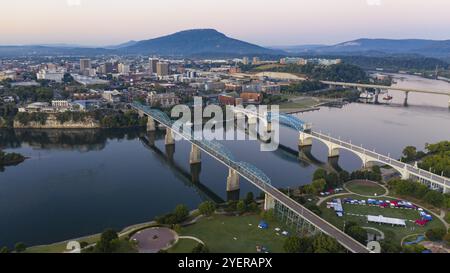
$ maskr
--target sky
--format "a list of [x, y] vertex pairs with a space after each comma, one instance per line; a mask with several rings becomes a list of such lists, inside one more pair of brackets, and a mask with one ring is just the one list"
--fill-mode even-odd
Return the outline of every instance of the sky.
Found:
[[444, 0], [1, 0], [0, 33], [0, 44], [5, 45], [62, 43], [92, 45], [111, 45], [133, 40], [149, 39], [187, 29], [200, 28], [214, 28], [228, 36], [265, 46], [276, 45], [333, 44], [360, 38], [403, 38], [450, 39], [450, 0]]

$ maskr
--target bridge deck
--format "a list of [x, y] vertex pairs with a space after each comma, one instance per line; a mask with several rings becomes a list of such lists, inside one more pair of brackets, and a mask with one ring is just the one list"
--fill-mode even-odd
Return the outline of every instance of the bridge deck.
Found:
[[323, 84], [339, 86], [355, 87], [366, 88], [382, 89], [387, 90], [393, 90], [407, 92], [425, 93], [430, 94], [446, 95], [450, 96], [450, 92], [448, 91], [438, 91], [419, 89], [400, 87], [387, 86], [370, 84], [352, 83], [341, 82], [325, 81], [321, 81]]
[[335, 144], [355, 152], [366, 155], [375, 159], [385, 164], [400, 168], [406, 170], [410, 173], [416, 176], [430, 181], [431, 182], [436, 183], [444, 187], [450, 187], [450, 179], [432, 173], [409, 164], [407, 164], [389, 157], [352, 144], [317, 132], [312, 131], [311, 133], [305, 133], [312, 136]]
[[[238, 162], [232, 159], [229, 154], [217, 150], [208, 142], [199, 141], [194, 139], [184, 132], [174, 130], [172, 131], [180, 135], [185, 139], [195, 145], [200, 149], [228, 167], [233, 169], [244, 178], [269, 195], [308, 221], [326, 234], [334, 238], [342, 245], [350, 251], [354, 253], [369, 253], [369, 250], [363, 245], [342, 231], [338, 229], [318, 216], [271, 185], [264, 176], [260, 177], [261, 173], [258, 172], [242, 162]], [[150, 116], [164, 126], [172, 129], [173, 124], [163, 117], [148, 108], [141, 105], [133, 104], [132, 107], [139, 111], [141, 111]]]

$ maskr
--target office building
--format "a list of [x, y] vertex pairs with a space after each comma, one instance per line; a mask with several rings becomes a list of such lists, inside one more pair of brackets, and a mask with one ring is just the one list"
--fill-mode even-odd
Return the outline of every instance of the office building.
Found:
[[156, 68], [156, 72], [158, 76], [165, 76], [169, 75], [169, 64], [164, 62], [158, 62]]
[[159, 61], [159, 60], [154, 58], [150, 58], [149, 61], [149, 72], [150, 74], [157, 73], [157, 65]]
[[91, 60], [89, 59], [80, 59], [80, 71], [83, 73], [85, 70], [90, 69], [91, 69]]

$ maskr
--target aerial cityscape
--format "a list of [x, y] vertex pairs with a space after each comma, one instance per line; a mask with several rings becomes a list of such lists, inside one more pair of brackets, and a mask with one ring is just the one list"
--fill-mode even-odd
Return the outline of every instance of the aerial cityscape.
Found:
[[[356, 0], [280, 1], [203, 1], [199, 0], [139, 1], [70, 0], [14, 1], [6, 0], [2, 5], [0, 38], [0, 225], [0, 255], [23, 253], [141, 253], [148, 255], [207, 253], [225, 254], [315, 253], [450, 253], [450, 66], [449, 3], [443, 0], [419, 1]], [[213, 268], [214, 262], [185, 259], [177, 266]], [[272, 267], [269, 255], [263, 260], [246, 260], [242, 267]], [[401, 11], [409, 13], [408, 18], [395, 17]]]

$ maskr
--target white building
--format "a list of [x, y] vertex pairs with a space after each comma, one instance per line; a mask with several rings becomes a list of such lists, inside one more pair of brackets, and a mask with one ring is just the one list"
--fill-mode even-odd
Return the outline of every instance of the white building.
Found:
[[52, 100], [51, 103], [52, 107], [55, 108], [62, 109], [66, 109], [70, 107], [69, 101], [65, 100]]
[[121, 74], [129, 74], [130, 72], [130, 66], [126, 64], [120, 63], [118, 66], [118, 72]]
[[61, 71], [51, 70], [53, 71], [41, 69], [36, 75], [37, 79], [40, 80], [48, 80], [58, 82], [62, 82], [64, 75], [65, 72], [60, 70]]
[[111, 91], [104, 91], [102, 94], [102, 98], [109, 102], [120, 102], [121, 96], [121, 92], [118, 91], [118, 90], [115, 90]]
[[167, 108], [177, 104], [179, 104], [180, 100], [173, 92], [157, 94], [156, 92], [152, 91], [153, 92], [149, 92], [147, 98], [147, 102], [152, 106], [160, 106], [163, 108]]

